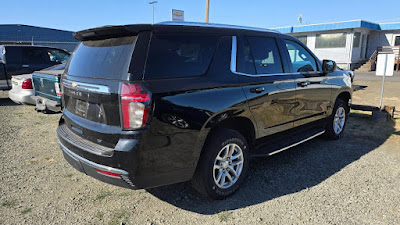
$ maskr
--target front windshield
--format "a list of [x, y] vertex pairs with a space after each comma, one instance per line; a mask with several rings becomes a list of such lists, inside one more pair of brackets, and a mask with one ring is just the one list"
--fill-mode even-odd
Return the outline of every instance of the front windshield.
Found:
[[48, 52], [49, 58], [50, 56], [50, 61], [60, 63], [66, 63], [68, 60], [70, 56], [69, 54], [63, 51], [53, 49], [49, 49]]

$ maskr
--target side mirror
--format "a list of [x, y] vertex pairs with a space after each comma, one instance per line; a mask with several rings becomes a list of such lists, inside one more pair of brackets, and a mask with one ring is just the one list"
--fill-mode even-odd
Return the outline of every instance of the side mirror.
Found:
[[329, 60], [323, 60], [322, 67], [324, 75], [325, 74], [326, 74], [336, 71], [337, 66], [335, 61]]

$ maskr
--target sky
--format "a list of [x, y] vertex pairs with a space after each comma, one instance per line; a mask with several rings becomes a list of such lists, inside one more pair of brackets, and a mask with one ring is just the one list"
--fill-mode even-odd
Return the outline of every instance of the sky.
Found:
[[[298, 17], [302, 13], [303, 24], [310, 24], [343, 21], [361, 19], [373, 22], [395, 22], [400, 21], [399, 7], [398, 0], [373, 1], [369, 0], [356, 1], [346, 0], [323, 1], [295, 0], [210, 0], [210, 23], [217, 23], [269, 28], [298, 25]], [[117, 25], [143, 23], [152, 23], [152, 7], [147, 0], [66, 0], [62, 1], [34, 0], [1, 0], [1, 11], [0, 24], [22, 24], [74, 31], [106, 25]], [[157, 0], [158, 2], [155, 6], [155, 22], [171, 21], [171, 9], [184, 10], [185, 21], [196, 22], [205, 22], [205, 6], [206, 0]]]

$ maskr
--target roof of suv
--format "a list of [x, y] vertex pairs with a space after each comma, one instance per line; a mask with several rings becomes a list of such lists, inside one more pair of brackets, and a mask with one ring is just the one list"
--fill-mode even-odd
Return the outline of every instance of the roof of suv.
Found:
[[208, 32], [213, 33], [226, 34], [255, 33], [267, 33], [280, 34], [279, 32], [272, 30], [260, 28], [231, 25], [219, 24], [206, 23], [190, 22], [174, 22], [163, 22], [152, 25], [150, 24], [140, 24], [113, 26], [106, 26], [84, 30], [74, 33], [74, 37], [79, 40], [86, 40], [103, 39], [109, 37], [134, 35], [142, 31], [148, 31], [152, 30], [163, 31], [190, 32]]

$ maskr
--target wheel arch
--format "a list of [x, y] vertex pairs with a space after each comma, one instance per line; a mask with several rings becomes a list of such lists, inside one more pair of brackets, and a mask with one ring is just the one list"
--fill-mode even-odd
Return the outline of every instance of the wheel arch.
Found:
[[343, 91], [339, 93], [335, 99], [336, 102], [336, 99], [340, 99], [347, 103], [348, 108], [347, 109], [349, 113], [350, 109], [350, 108], [352, 96], [351, 92], [347, 90], [343, 90]]
[[346, 102], [349, 103], [350, 98], [351, 100], [351, 96], [350, 92], [346, 91], [341, 92], [339, 95], [338, 95], [336, 99], [339, 99], [337, 98], [341, 99]]
[[[256, 124], [249, 118], [241, 115], [239, 116], [232, 116], [230, 117], [226, 116], [230, 113], [225, 114], [223, 113], [213, 117], [215, 120], [211, 119], [202, 129], [198, 143], [198, 158], [196, 168], [198, 167], [198, 164], [202, 156], [204, 147], [207, 143], [207, 140], [210, 140], [211, 135], [212, 135], [220, 129], [225, 128], [234, 130], [240, 133], [245, 138], [248, 143], [250, 150], [254, 146], [256, 137]], [[226, 119], [220, 119], [224, 117]], [[219, 122], [212, 122], [217, 121]]]
[[256, 136], [256, 131], [255, 126], [252, 121], [251, 119], [245, 117], [239, 116], [241, 117], [231, 117], [223, 120], [219, 122], [213, 126], [211, 128], [207, 135], [206, 140], [217, 130], [222, 128], [231, 129], [236, 131], [240, 133], [246, 140], [251, 147], [255, 142]]

